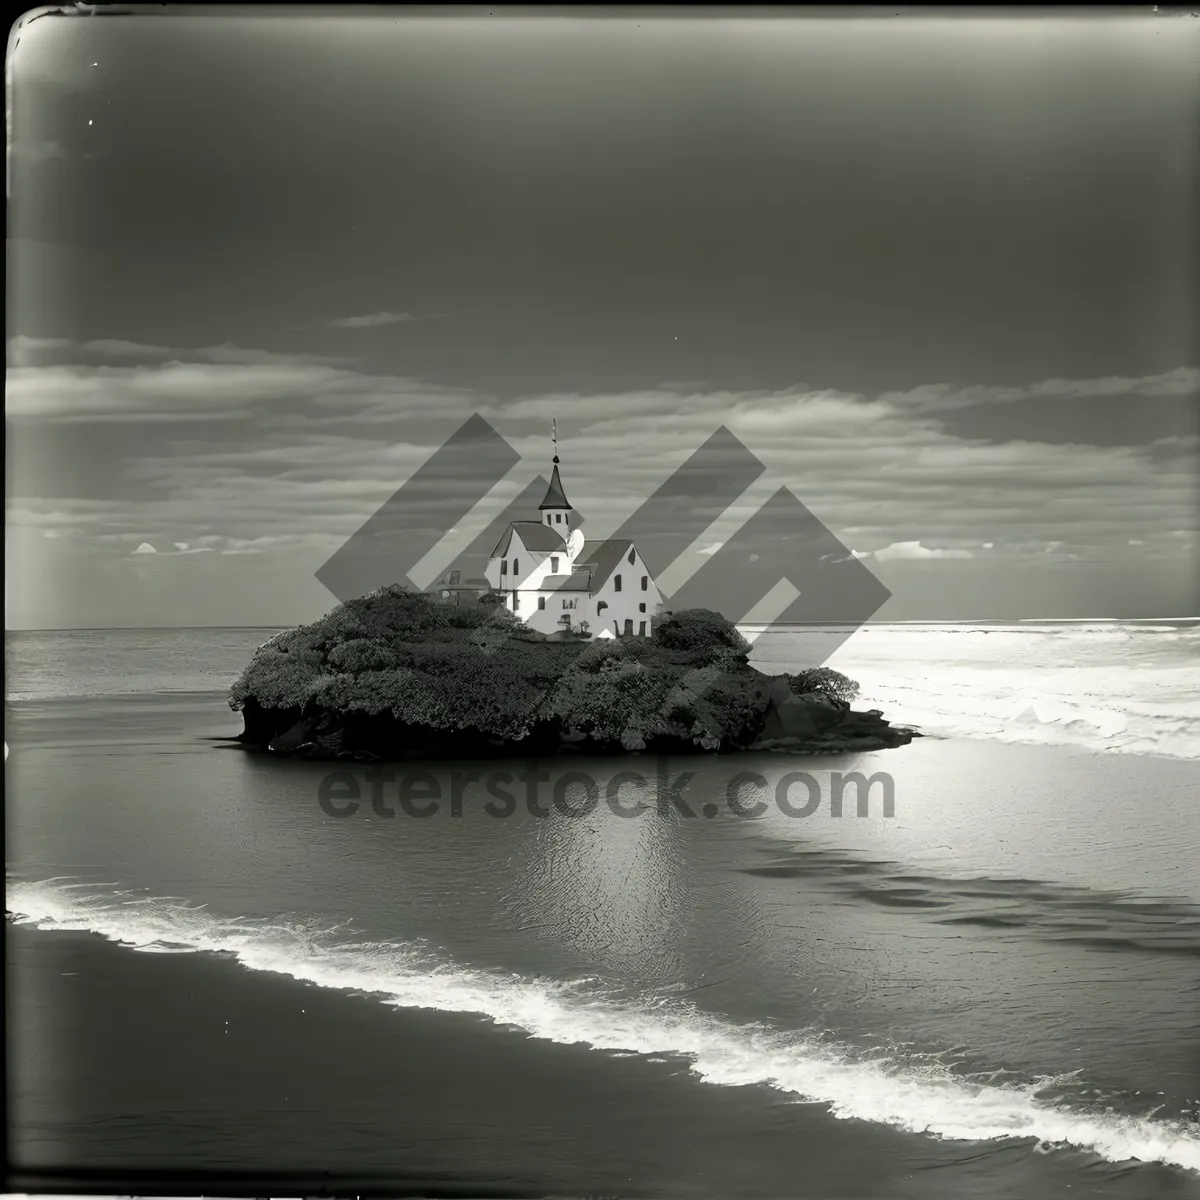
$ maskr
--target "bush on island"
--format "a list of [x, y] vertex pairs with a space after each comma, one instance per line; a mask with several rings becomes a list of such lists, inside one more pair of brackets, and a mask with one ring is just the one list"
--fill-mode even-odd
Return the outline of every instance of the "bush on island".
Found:
[[830, 667], [819, 667], [802, 671], [790, 677], [790, 689], [797, 695], [818, 695], [847, 705], [857, 697], [859, 692], [859, 684]]
[[731, 621], [719, 613], [704, 609], [690, 609], [668, 614], [654, 623], [653, 640], [666, 649], [687, 650], [721, 649], [748, 656], [751, 647]]

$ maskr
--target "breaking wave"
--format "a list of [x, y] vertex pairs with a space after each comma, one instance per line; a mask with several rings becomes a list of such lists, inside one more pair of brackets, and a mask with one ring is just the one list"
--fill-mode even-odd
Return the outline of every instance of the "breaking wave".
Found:
[[[877, 707], [894, 723], [914, 726], [926, 734], [1036, 744], [1072, 745], [1099, 751], [1200, 759], [1200, 697], [1195, 683], [1200, 665], [1200, 627], [1181, 622], [1172, 625], [1124, 622], [1026, 623], [1019, 626], [895, 625], [866, 626], [853, 634], [831, 657], [828, 664], [861, 683], [857, 707]], [[766, 633], [755, 645], [753, 661], [767, 668], [786, 669], [792, 666], [788, 632]]]
[[382, 1003], [401, 1007], [481, 1014], [498, 1025], [560, 1044], [582, 1044], [598, 1050], [684, 1058], [697, 1078], [716, 1086], [768, 1085], [799, 1100], [823, 1104], [837, 1118], [866, 1120], [942, 1139], [972, 1141], [1031, 1139], [1041, 1148], [1068, 1147], [1092, 1153], [1112, 1163], [1155, 1162], [1200, 1172], [1200, 1140], [1181, 1121], [1083, 1110], [1061, 1100], [1061, 1088], [1071, 1077], [1048, 1077], [1017, 1083], [960, 1074], [937, 1058], [895, 1054], [864, 1057], [818, 1033], [740, 1024], [700, 1010], [683, 999], [652, 995], [632, 999], [607, 990], [598, 979], [561, 982], [469, 968], [415, 943], [361, 941], [345, 926], [327, 927], [293, 916], [273, 920], [227, 919], [181, 901], [50, 880], [10, 885], [8, 902], [20, 922], [44, 929], [87, 931], [142, 952], [224, 952], [251, 970], [276, 973], [324, 987], [377, 996]]

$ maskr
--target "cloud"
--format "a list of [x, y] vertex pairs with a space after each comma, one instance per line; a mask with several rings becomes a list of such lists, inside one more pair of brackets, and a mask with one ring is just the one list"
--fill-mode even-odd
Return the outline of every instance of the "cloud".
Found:
[[945, 559], [968, 559], [974, 557], [970, 551], [963, 549], [940, 549], [925, 547], [919, 540], [894, 543], [874, 552], [873, 557], [879, 561], [912, 560]]
[[76, 345], [71, 339], [59, 338], [40, 338], [17, 334], [8, 339], [7, 344], [8, 356], [10, 360], [20, 360], [26, 355], [66, 349]]
[[185, 551], [189, 548], [188, 543], [184, 542], [175, 542], [173, 544], [176, 550]]
[[205, 362], [238, 365], [319, 365], [350, 368], [358, 365], [359, 359], [342, 356], [321, 356], [302, 352], [292, 353], [243, 348], [231, 343], [224, 343], [216, 346], [188, 348], [168, 347], [120, 339], [104, 338], [79, 342], [64, 338], [41, 338], [18, 334], [8, 339], [7, 347], [10, 360], [15, 364], [24, 366], [44, 355], [53, 355], [57, 365], [98, 356], [102, 358], [180, 362]]
[[1130, 539], [1127, 544], [1131, 546], [1143, 546], [1146, 544], [1144, 540], [1136, 539]]
[[904, 392], [887, 392], [878, 399], [900, 409], [918, 412], [938, 412], [986, 404], [1007, 403], [1036, 398], [1084, 398], [1116, 395], [1185, 396], [1200, 392], [1200, 368], [1183, 366], [1162, 374], [1133, 378], [1114, 376], [1089, 380], [1052, 379], [1029, 385], [1008, 386], [960, 385], [946, 383], [926, 385]]
[[336, 328], [368, 328], [412, 321], [418, 319], [409, 313], [399, 313], [382, 312], [374, 314], [333, 319], [329, 322], [330, 326]]
[[159, 553], [154, 546], [146, 542], [141, 542], [131, 553], [134, 555], [153, 555]]
[[[1149, 446], [1102, 446], [974, 439], [949, 432], [935, 411], [915, 411], [882, 397], [799, 386], [776, 392], [713, 391], [686, 384], [607, 395], [555, 394], [501, 401], [491, 396], [394, 376], [372, 375], [314, 357], [222, 346], [188, 352], [113, 340], [86, 343], [16, 336], [9, 352], [101, 357], [98, 363], [15, 368], [10, 373], [9, 413], [54, 424], [141, 421], [147, 430], [129, 438], [120, 476], [129, 489], [99, 501], [73, 496], [74, 478], [64, 472], [58, 495], [39, 477], [34, 498], [14, 488], [7, 521], [42, 531], [49, 528], [109, 555], [124, 555], [152, 529], [169, 530], [177, 548], [160, 556], [208, 551], [232, 567], [244, 555], [290, 556], [314, 570], [377, 509], [473, 411], [489, 419], [524, 459], [517, 473], [548, 468], [550, 418], [557, 418], [568, 494], [600, 537], [635, 510], [708, 435], [724, 424], [765, 464], [770, 487], [787, 486], [848, 547], [856, 559], [970, 559], [972, 549], [1043, 565], [1066, 560], [1066, 552], [1099, 555], [1147, 539], [1145, 554], [1167, 554], [1171, 529], [1190, 544], [1197, 530], [1200, 490], [1195, 438], [1174, 435]], [[702, 534], [696, 553], [709, 558], [758, 503], [749, 493], [731, 506], [728, 523]], [[184, 421], [183, 436], [166, 443], [152, 425]], [[221, 423], [237, 420], [236, 438]]]
[[12, 142], [10, 146], [10, 154], [14, 157], [32, 163], [39, 163], [68, 157], [66, 150], [59, 141], [49, 140], [42, 141], [36, 140], [22, 140]]

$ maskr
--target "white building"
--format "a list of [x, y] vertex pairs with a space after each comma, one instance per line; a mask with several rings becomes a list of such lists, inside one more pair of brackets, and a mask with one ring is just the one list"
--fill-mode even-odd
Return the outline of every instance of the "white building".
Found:
[[505, 605], [531, 628], [548, 634], [566, 628], [585, 629], [595, 637], [629, 634], [650, 636], [652, 619], [662, 600], [659, 590], [630, 539], [585, 540], [581, 531], [572, 526], [572, 509], [562, 489], [557, 453], [546, 497], [539, 506], [540, 520], [512, 522], [492, 551], [485, 574], [488, 584], [504, 597]]

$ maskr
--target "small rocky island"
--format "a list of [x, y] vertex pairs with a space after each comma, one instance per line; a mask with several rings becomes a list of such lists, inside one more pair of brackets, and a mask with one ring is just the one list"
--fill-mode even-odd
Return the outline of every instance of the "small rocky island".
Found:
[[838, 754], [902, 746], [919, 734], [890, 724], [878, 711], [857, 712], [850, 706], [858, 685], [827, 668], [769, 677], [749, 665], [749, 646], [733, 624], [716, 612], [695, 608], [655, 620], [652, 637], [594, 639], [569, 632], [546, 634], [530, 630], [502, 605], [450, 606], [396, 585], [345, 603], [310, 625], [283, 632], [261, 647], [231, 689], [230, 706], [244, 716], [243, 747], [283, 756], [326, 760], [379, 761], [573, 754], [701, 754], [768, 750], [796, 754]]

